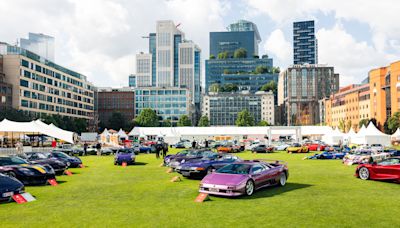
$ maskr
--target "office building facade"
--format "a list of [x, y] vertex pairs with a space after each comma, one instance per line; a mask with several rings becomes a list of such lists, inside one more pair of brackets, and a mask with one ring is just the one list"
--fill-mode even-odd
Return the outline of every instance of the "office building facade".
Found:
[[48, 114], [60, 114], [58, 115], [78, 118], [93, 119], [94, 109], [94, 92], [93, 85], [87, 81], [86, 76], [56, 64], [34, 53], [19, 47], [9, 45], [5, 43], [0, 43], [0, 52], [3, 63], [3, 72], [5, 75], [5, 82], [13, 86], [12, 93], [12, 107], [16, 109], [25, 111], [39, 116], [43, 113]]
[[254, 119], [255, 124], [256, 124], [263, 120], [273, 125], [275, 123], [274, 116], [274, 96], [272, 92], [244, 93], [210, 93], [203, 98], [202, 110], [202, 114], [208, 117], [211, 125], [216, 126], [222, 126], [235, 125], [238, 113], [246, 109], [250, 112]]
[[136, 56], [136, 85], [138, 88], [142, 87], [177, 88], [188, 89], [188, 99], [195, 110], [191, 113], [196, 115], [190, 118], [197, 119], [200, 110], [201, 94], [201, 49], [194, 43], [185, 39], [185, 34], [171, 21], [157, 21], [156, 33], [150, 33], [148, 37], [149, 39], [149, 53], [141, 53]]
[[170, 121], [173, 126], [176, 126], [180, 116], [185, 115], [191, 116], [193, 109], [191, 101], [189, 94], [190, 92], [188, 88], [170, 87], [171, 88], [149, 87], [147, 88], [143, 87], [135, 89], [135, 116], [139, 115], [143, 109], [148, 108], [155, 110], [159, 118], [161, 126], [166, 121]]
[[358, 129], [360, 120], [365, 119], [370, 119], [371, 115], [370, 110], [370, 85], [368, 84], [356, 85], [358, 84], [353, 84], [340, 88], [339, 91], [333, 94], [328, 98], [327, 98], [320, 101], [324, 103], [325, 117], [324, 117], [326, 125], [334, 127], [338, 127], [342, 121], [347, 124], [351, 123], [350, 124], [354, 131]]
[[20, 40], [20, 47], [27, 50], [32, 52], [50, 61], [54, 62], [55, 60], [55, 50], [54, 37], [49, 36], [47, 35], [35, 33], [29, 33], [28, 35], [28, 39], [22, 38]]
[[334, 68], [324, 65], [310, 65], [293, 65], [291, 66], [281, 73], [280, 80], [283, 80], [283, 100], [285, 108], [285, 113], [288, 125], [314, 125], [320, 123], [319, 112], [319, 100], [325, 98], [338, 91], [339, 87], [339, 75], [334, 73]]
[[0, 56], [0, 110], [2, 110], [13, 107], [12, 106], [12, 85], [8, 83], [5, 82], [5, 75], [3, 72], [3, 60]]
[[400, 61], [390, 63], [388, 66], [381, 67], [376, 69], [372, 69], [369, 73], [370, 98], [371, 114], [371, 118], [375, 118], [379, 127], [383, 130], [384, 123], [396, 112], [400, 111]]
[[132, 74], [130, 76], [129, 74], [128, 81], [128, 86], [133, 88], [137, 87], [137, 84], [136, 75]]
[[294, 59], [293, 64], [318, 64], [318, 49], [317, 40], [315, 36], [315, 26], [314, 21], [303, 21], [299, 22], [293, 22], [293, 51]]
[[135, 116], [135, 94], [133, 88], [96, 88], [97, 97], [96, 95], [97, 103], [97, 112], [100, 124], [106, 126], [110, 118], [114, 112], [118, 112], [122, 114], [127, 122], [129, 122], [133, 120]]
[[258, 56], [258, 46], [261, 41], [257, 26], [253, 23], [248, 21], [240, 20], [237, 22], [229, 25], [226, 32], [210, 32], [210, 56], [217, 57], [219, 53], [228, 52], [229, 57], [232, 57], [236, 49], [242, 48], [246, 49], [247, 53], [247, 58], [253, 58], [254, 54]]

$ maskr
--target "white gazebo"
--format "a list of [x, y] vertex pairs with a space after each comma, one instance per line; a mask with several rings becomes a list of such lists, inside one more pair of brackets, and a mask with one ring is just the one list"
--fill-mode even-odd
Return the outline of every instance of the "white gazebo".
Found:
[[361, 128], [360, 130], [354, 138], [353, 140], [352, 138], [352, 143], [361, 144], [371, 145], [372, 144], [381, 144], [384, 146], [390, 146], [391, 144], [391, 136], [383, 133], [375, 127], [375, 125], [371, 122], [370, 122], [367, 128]]

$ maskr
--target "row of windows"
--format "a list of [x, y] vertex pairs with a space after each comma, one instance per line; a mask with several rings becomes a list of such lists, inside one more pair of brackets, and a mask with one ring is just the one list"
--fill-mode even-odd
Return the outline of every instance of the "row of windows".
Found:
[[42, 103], [38, 102], [21, 99], [21, 106], [27, 108], [39, 109], [41, 110], [57, 112], [62, 113], [66, 113], [76, 115], [85, 116], [89, 116], [90, 114], [89, 112], [68, 108], [52, 105]]

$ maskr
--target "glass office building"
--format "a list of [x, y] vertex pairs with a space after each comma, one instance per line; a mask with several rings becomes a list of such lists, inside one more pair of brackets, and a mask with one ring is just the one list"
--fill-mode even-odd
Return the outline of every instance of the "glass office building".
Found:
[[55, 50], [54, 37], [38, 33], [29, 33], [28, 35], [28, 39], [22, 38], [20, 40], [20, 47], [27, 50], [32, 52], [44, 58], [54, 62], [55, 60]]
[[303, 21], [299, 22], [293, 22], [293, 44], [294, 64], [302, 64], [306, 63], [311, 64], [318, 64], [318, 55], [317, 40], [315, 36], [315, 32], [314, 21]]
[[137, 85], [136, 79], [136, 75], [132, 74], [130, 75], [129, 76], [129, 81], [128, 83], [129, 87], [136, 87]]
[[146, 108], [150, 108], [156, 111], [157, 115], [160, 117], [160, 121], [161, 125], [165, 120], [170, 120], [172, 124], [176, 126], [177, 121], [181, 115], [189, 115], [191, 106], [190, 100], [188, 95], [190, 90], [183, 88], [172, 87], [170, 88], [162, 88], [150, 87], [148, 88], [137, 88], [135, 91], [135, 116], [139, 115], [142, 110]]
[[[241, 77], [245, 80], [249, 78], [244, 76], [247, 75], [254, 74], [255, 70], [258, 66], [262, 66], [268, 68], [273, 68], [273, 60], [264, 56], [263, 58], [241, 59], [214, 59], [206, 60], [206, 78], [205, 91], [208, 92], [210, 85], [215, 84], [213, 83], [223, 84], [228, 74], [230, 80], [234, 80], [236, 76]], [[235, 80], [238, 85], [247, 84], [249, 83], [252, 84], [252, 82], [245, 82], [247, 81], [240, 82], [239, 80]], [[277, 76], [277, 74], [267, 74], [271, 79], [275, 79]], [[256, 75], [250, 77], [254, 80], [257, 77], [266, 76], [265, 74]], [[268, 82], [267, 80], [264, 84]]]

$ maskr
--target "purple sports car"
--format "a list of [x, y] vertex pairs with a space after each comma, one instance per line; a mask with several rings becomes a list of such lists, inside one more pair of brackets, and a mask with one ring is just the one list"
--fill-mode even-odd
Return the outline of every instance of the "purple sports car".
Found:
[[227, 196], [252, 195], [255, 190], [272, 185], [277, 185], [284, 186], [289, 175], [288, 169], [286, 163], [282, 163], [279, 161], [270, 162], [255, 160], [251, 161], [245, 161], [237, 162], [227, 165], [204, 177], [200, 184], [199, 192], [217, 195]]

